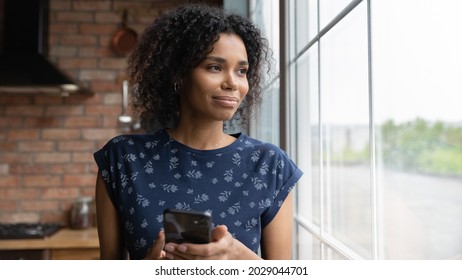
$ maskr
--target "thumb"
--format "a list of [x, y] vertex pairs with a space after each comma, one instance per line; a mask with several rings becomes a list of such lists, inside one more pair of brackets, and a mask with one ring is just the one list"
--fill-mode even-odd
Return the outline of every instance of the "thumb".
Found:
[[165, 257], [165, 253], [163, 250], [163, 248], [165, 244], [165, 234], [163, 230], [161, 230], [157, 238], [153, 244], [149, 249], [146, 254], [145, 259], [161, 259]]
[[228, 232], [226, 225], [219, 225], [213, 229], [211, 233], [212, 241], [217, 241], [224, 237]]

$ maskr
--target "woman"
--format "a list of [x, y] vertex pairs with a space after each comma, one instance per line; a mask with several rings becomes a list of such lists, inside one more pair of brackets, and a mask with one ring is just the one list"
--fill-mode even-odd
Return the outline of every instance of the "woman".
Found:
[[[227, 14], [222, 10], [203, 5], [186, 5], [161, 16], [146, 30], [129, 59], [129, 79], [135, 90], [133, 103], [135, 111], [139, 113], [142, 126], [148, 130], [159, 128], [154, 134], [136, 135], [122, 135], [114, 138], [94, 155], [99, 168], [96, 189], [98, 228], [102, 259], [123, 259], [127, 250], [130, 259], [291, 259], [292, 238], [292, 190], [302, 173], [281, 149], [274, 145], [261, 142], [242, 133], [230, 135], [223, 132], [224, 122], [238, 116], [241, 121], [247, 121], [260, 99], [260, 72], [268, 53], [267, 45], [260, 32], [249, 20], [237, 15]], [[165, 244], [165, 235], [162, 229], [162, 213], [165, 208], [188, 209], [210, 212], [213, 217], [212, 243], [204, 244]]]

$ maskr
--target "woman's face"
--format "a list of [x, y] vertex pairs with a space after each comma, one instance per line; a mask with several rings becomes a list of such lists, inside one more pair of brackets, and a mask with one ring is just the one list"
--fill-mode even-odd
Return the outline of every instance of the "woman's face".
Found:
[[247, 72], [249, 67], [245, 45], [240, 37], [234, 34], [229, 34], [221, 33], [218, 41], [213, 45], [213, 49], [197, 67], [193, 68], [191, 72], [184, 81], [182, 87], [183, 93], [180, 98], [180, 118], [187, 118], [196, 121], [222, 121], [231, 119], [249, 90], [249, 86], [247, 78]]

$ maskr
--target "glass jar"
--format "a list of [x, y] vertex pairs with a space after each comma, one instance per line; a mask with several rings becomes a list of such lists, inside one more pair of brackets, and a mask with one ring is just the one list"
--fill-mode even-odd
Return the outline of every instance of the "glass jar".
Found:
[[73, 229], [85, 229], [91, 227], [93, 224], [94, 213], [93, 208], [93, 197], [79, 197], [73, 204], [70, 213], [70, 227]]

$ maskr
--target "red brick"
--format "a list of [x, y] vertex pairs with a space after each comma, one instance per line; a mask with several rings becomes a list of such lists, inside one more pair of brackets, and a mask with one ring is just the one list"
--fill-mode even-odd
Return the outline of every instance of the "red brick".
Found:
[[57, 152], [53, 153], [35, 153], [34, 157], [36, 162], [39, 163], [67, 163], [71, 161], [71, 154], [69, 153], [62, 153]]
[[98, 36], [94, 35], [65, 35], [61, 36], [61, 44], [64, 46], [93, 46], [98, 45]]
[[80, 193], [79, 188], [46, 188], [48, 189], [43, 189], [42, 199], [74, 199], [78, 197]]
[[95, 11], [106, 10], [110, 10], [112, 5], [112, 1], [90, 1], [92, 0], [79, 1], [77, 0], [72, 2], [73, 9], [76, 11], [91, 11], [91, 12]]
[[89, 187], [94, 186], [96, 181], [96, 177], [92, 174], [87, 174], [89, 175], [65, 175], [64, 178], [64, 184], [63, 182], [64, 187]]
[[78, 23], [62, 23], [60, 24], [51, 24], [49, 27], [49, 34], [76, 34], [78, 30]]
[[18, 187], [19, 183], [19, 176], [15, 175], [3, 175], [1, 176], [0, 177], [0, 187], [5, 188], [14, 188]]
[[39, 130], [37, 129], [9, 129], [7, 133], [7, 137], [6, 139], [11, 141], [22, 140], [38, 140], [39, 138]]
[[69, 117], [64, 120], [64, 126], [67, 128], [84, 128], [99, 127], [102, 125], [102, 121], [100, 118], [96, 117], [89, 117], [84, 116], [80, 117]]
[[22, 141], [18, 143], [18, 151], [21, 152], [45, 152], [54, 151], [56, 146], [54, 142], [50, 141]]
[[70, 23], [75, 22], [73, 23], [93, 22], [94, 20], [93, 15], [92, 13], [84, 12], [75, 12], [72, 11], [68, 12], [57, 12], [56, 15], [56, 22], [63, 23]]
[[24, 176], [23, 177], [23, 185], [26, 187], [57, 187], [62, 186], [62, 183], [61, 176], [57, 175], [26, 175]]
[[46, 108], [46, 110], [45, 114], [48, 116], [79, 116], [83, 114], [84, 110], [84, 106], [80, 105], [70, 105], [54, 106], [50, 106]]
[[0, 105], [5, 105], [12, 106], [17, 105], [32, 104], [33, 102], [33, 97], [29, 96], [8, 95], [0, 95]]
[[52, 174], [83, 174], [88, 173], [89, 168], [87, 164], [79, 163], [72, 163], [68, 164], [50, 164], [49, 167], [49, 173]]
[[61, 119], [60, 119], [56, 117], [49, 116], [51, 117], [27, 117], [25, 118], [23, 123], [24, 127], [43, 128], [51, 128], [60, 127], [61, 125]]
[[94, 151], [96, 147], [95, 142], [91, 141], [67, 141], [65, 142], [59, 142], [58, 145], [58, 150], [61, 151], [86, 151], [90, 152]]
[[100, 23], [106, 23], [119, 24], [121, 21], [121, 17], [120, 15], [113, 12], [96, 12], [95, 15], [95, 22], [99, 24]]
[[94, 95], [72, 95], [64, 99], [65, 103], [66, 104], [70, 104], [75, 105], [73, 104], [83, 105], [84, 107], [88, 104], [95, 104], [99, 103], [102, 98], [100, 94], [96, 94]]
[[73, 140], [80, 139], [81, 137], [81, 131], [78, 129], [43, 129], [42, 132], [42, 138], [45, 140]]
[[3, 175], [9, 174], [10, 169], [10, 165], [8, 164], [6, 164], [0, 163], [0, 174]]
[[[95, 185], [94, 183], [92, 187], [84, 188], [82, 188], [81, 191], [82, 196], [89, 196], [94, 197], [95, 195]], [[95, 177], [95, 183], [96, 181], [96, 175]]]
[[121, 106], [122, 100], [122, 90], [120, 87], [120, 91], [116, 93], [106, 94], [104, 96], [102, 102], [105, 105], [114, 105]]
[[50, 5], [49, 3], [50, 9], [52, 11], [58, 11], [65, 10], [67, 11], [72, 9], [71, 1], [66, 1], [60, 0], [62, 1], [50, 1]]
[[93, 23], [84, 23], [79, 25], [79, 30], [81, 34], [86, 34], [105, 35], [114, 33], [118, 29], [117, 25], [104, 23], [95, 24]]
[[37, 189], [33, 189], [27, 188], [29, 189], [18, 188], [12, 189], [4, 188], [0, 188], [0, 198], [4, 199], [13, 200], [29, 200], [36, 199], [38, 198], [39, 190]]
[[102, 69], [120, 69], [126, 67], [127, 63], [125, 58], [102, 58], [99, 63], [99, 68]]
[[0, 142], [0, 152], [12, 152], [16, 151], [17, 143], [15, 142]]
[[25, 175], [26, 174], [41, 174], [48, 173], [49, 169], [49, 168], [48, 164], [11, 164], [10, 167], [10, 173], [13, 174]]
[[44, 107], [37, 106], [33, 105], [35, 106], [8, 106], [6, 109], [5, 114], [8, 116], [42, 116], [44, 111]]
[[17, 201], [9, 200], [1, 200], [0, 203], [0, 212], [12, 212], [17, 210]]
[[38, 95], [36, 96], [35, 97], [35, 104], [39, 105], [58, 105], [63, 103], [63, 98], [60, 96], [52, 96]]
[[79, 153], [77, 152], [73, 153], [72, 160], [72, 162], [83, 163], [90, 163], [88, 164], [94, 163], [94, 161], [93, 152], [96, 150], [92, 150], [92, 151], [84, 153]]
[[68, 57], [75, 57], [78, 53], [79, 48], [78, 47], [70, 46], [51, 46], [49, 51], [49, 55], [55, 57], [61, 57], [59, 58]]
[[103, 119], [103, 127], [117, 127], [119, 124], [118, 118], [113, 116], [105, 116]]
[[109, 140], [114, 137], [121, 133], [116, 129], [106, 128], [102, 128], [104, 129], [83, 129], [82, 131], [83, 135], [83, 139], [88, 140]]
[[56, 201], [49, 201], [42, 200], [38, 201], [21, 201], [19, 206], [21, 210], [26, 211], [39, 211], [54, 210], [58, 209], [59, 205], [60, 204]]
[[[99, 46], [84, 46], [80, 47], [79, 52], [79, 56], [82, 57], [100, 58], [103, 57], [113, 57], [114, 53], [113, 52], [110, 48], [106, 47], [102, 47], [98, 45]], [[97, 88], [93, 90], [97, 91]]]
[[113, 82], [115, 81], [111, 80], [109, 81], [92, 81], [91, 84], [91, 88], [96, 91], [101, 92], [120, 92], [120, 85]]
[[86, 107], [86, 114], [89, 115], [106, 115], [110, 114], [117, 115], [117, 116], [121, 114], [122, 109], [120, 105], [98, 105], [90, 106], [90, 105]]
[[33, 162], [33, 159], [34, 155], [30, 153], [25, 154], [23, 153], [17, 153], [10, 152], [6, 153], [0, 153], [0, 162], [5, 163], [13, 164], [14, 163], [29, 163]]
[[[22, 122], [22, 117], [16, 116], [10, 116], [12, 117], [7, 116], [4, 116], [0, 117], [0, 128], [15, 128], [20, 127], [20, 126]], [[2, 134], [4, 133], [3, 131]]]
[[97, 62], [95, 59], [87, 58], [60, 58], [59, 63], [60, 67], [64, 69], [83, 69], [94, 68], [97, 66]]
[[116, 80], [118, 72], [114, 70], [82, 70], [79, 77], [81, 80], [96, 81], [112, 81]]

